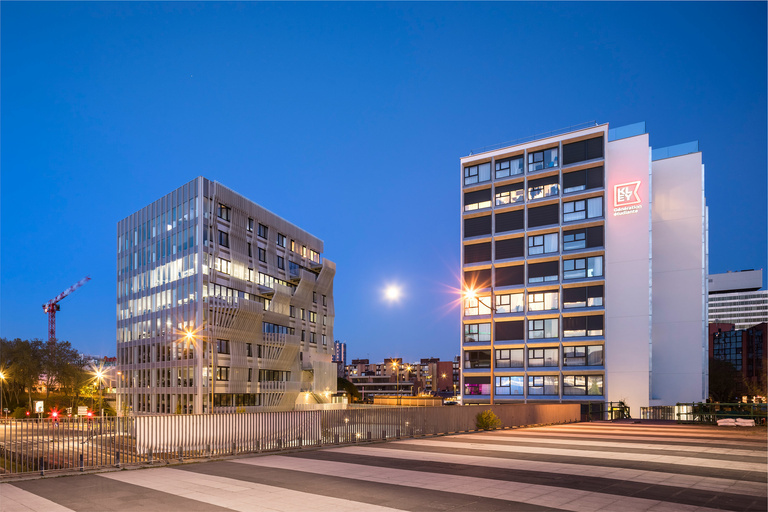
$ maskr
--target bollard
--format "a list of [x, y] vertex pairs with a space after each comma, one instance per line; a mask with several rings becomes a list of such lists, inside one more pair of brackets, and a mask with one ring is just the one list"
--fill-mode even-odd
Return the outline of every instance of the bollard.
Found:
[[300, 435], [297, 439], [298, 443], [298, 447], [301, 448], [303, 447], [303, 441], [301, 436]]
[[386, 430], [382, 430], [382, 440], [386, 440], [387, 438]]
[[261, 447], [261, 442], [262, 441], [258, 440], [256, 442], [256, 449], [257, 453], [260, 453], [262, 448]]
[[277, 440], [277, 446], [278, 450], [281, 450], [283, 445], [283, 441], [281, 437], [280, 439]]
[[234, 455], [236, 454], [236, 443], [234, 442], [232, 442], [231, 454]]
[[44, 460], [41, 456], [39, 459], [39, 463], [40, 475], [43, 476], [44, 476]]
[[396, 439], [400, 439], [401, 437], [401, 433], [400, 429], [397, 429], [396, 432]]
[[84, 458], [82, 452], [79, 456], [80, 473], [84, 471]]
[[116, 465], [117, 468], [120, 468], [120, 453], [118, 450], [115, 455]]
[[369, 430], [367, 433], [367, 440], [370, 441], [371, 441], [372, 437], [372, 434]]
[[152, 448], [149, 448], [148, 451], [148, 462], [149, 464], [153, 464], [153, 453]]
[[207, 444], [209, 445], [206, 445], [207, 452], [208, 454], [208, 458], [212, 458], [212, 451], [211, 444]]
[[339, 434], [334, 434], [334, 444], [338, 445], [339, 444], [340, 444]]
[[183, 462], [182, 446], [178, 447], [178, 456], [179, 462]]

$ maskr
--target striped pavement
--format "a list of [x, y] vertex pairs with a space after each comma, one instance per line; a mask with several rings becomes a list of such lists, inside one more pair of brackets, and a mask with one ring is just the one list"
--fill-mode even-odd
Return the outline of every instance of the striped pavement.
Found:
[[22, 481], [0, 484], [0, 511], [212, 511], [225, 510], [248, 511], [385, 511], [389, 510], [534, 511], [554, 510], [571, 511], [768, 511], [766, 432], [764, 428], [747, 429], [653, 423], [581, 423], [574, 424], [414, 439], [285, 453], [135, 470]]

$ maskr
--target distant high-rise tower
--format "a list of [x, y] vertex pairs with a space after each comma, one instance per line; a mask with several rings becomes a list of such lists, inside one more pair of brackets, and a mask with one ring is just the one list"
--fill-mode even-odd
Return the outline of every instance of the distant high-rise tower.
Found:
[[709, 323], [733, 323], [737, 330], [747, 329], [759, 323], [768, 322], [768, 290], [761, 290], [762, 284], [762, 270], [746, 270], [709, 275]]

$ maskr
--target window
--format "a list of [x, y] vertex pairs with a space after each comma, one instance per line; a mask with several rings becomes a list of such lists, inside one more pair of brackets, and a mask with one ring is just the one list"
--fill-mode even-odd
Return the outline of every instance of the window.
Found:
[[528, 263], [528, 283], [537, 283], [554, 281], [558, 281], [559, 277], [559, 261], [555, 260], [555, 261], [536, 263]]
[[603, 375], [594, 375], [586, 376], [582, 375], [580, 376], [563, 376], [563, 395], [594, 395], [599, 396], [603, 394]]
[[316, 344], [316, 333], [312, 331], [310, 331], [309, 343], [312, 344]]
[[290, 381], [290, 371], [283, 371], [275, 370], [263, 369], [259, 371], [259, 382], [275, 382]]
[[506, 340], [507, 341], [522, 341], [524, 338], [524, 322], [521, 320], [515, 320], [511, 321], [499, 321], [494, 324], [495, 334], [495, 340], [498, 342]]
[[464, 185], [468, 185], [480, 182], [489, 181], [491, 178], [490, 171], [491, 173], [491, 164], [489, 162], [477, 165], [464, 167]]
[[301, 341], [305, 341], [305, 335], [306, 331], [304, 330], [302, 330], [301, 333]]
[[259, 222], [258, 229], [258, 236], [265, 239], [268, 239], [268, 227], [260, 223]]
[[563, 144], [563, 161], [564, 165], [590, 160], [603, 157], [603, 135], [598, 137], [565, 144]]
[[312, 323], [316, 323], [316, 312], [312, 311], [310, 311], [309, 314], [309, 321]]
[[489, 208], [491, 205], [491, 188], [470, 192], [464, 194], [464, 211], [470, 211], [485, 208]]
[[559, 195], [559, 177], [555, 175], [547, 177], [528, 181], [528, 196], [529, 200], [532, 200]]
[[327, 306], [327, 297], [326, 295], [322, 295], [322, 304], [323, 306]]
[[531, 228], [548, 225], [557, 224], [559, 223], [559, 203], [533, 207], [528, 207], [528, 227]]
[[465, 324], [464, 329], [464, 342], [490, 342], [491, 334], [491, 323], [484, 323], [482, 324]]
[[495, 240], [495, 259], [500, 260], [514, 258], [524, 257], [524, 238], [522, 237], [502, 240]]
[[530, 236], [528, 238], [528, 255], [531, 256], [541, 254], [557, 253], [559, 249], [558, 233], [549, 233], [549, 234]]
[[495, 202], [496, 206], [501, 206], [509, 204], [513, 204], [523, 202], [525, 198], [523, 181], [515, 184], [500, 186], [495, 188]]
[[317, 252], [313, 250], [310, 250], [310, 260], [314, 262], [319, 263], [320, 261], [320, 254]]
[[603, 217], [603, 197], [598, 197], [582, 200], [572, 201], [563, 203], [563, 221], [566, 222], [590, 218]]
[[286, 237], [282, 234], [278, 233], [277, 236], [277, 245], [284, 248], [286, 247]]
[[523, 173], [523, 157], [516, 157], [495, 162], [495, 178], [498, 179]]
[[522, 376], [511, 376], [507, 377], [495, 377], [496, 385], [496, 395], [523, 395], [524, 377]]
[[603, 246], [604, 240], [604, 227], [602, 226], [595, 226], [566, 231], [563, 232], [563, 251], [574, 250]]
[[324, 335], [322, 335], [322, 342], [323, 346], [327, 346], [327, 337], [324, 333]]
[[251, 357], [253, 356], [252, 343], [246, 343], [246, 353], [247, 357]]
[[496, 313], [503, 313], [520, 312], [524, 311], [524, 293], [517, 293], [515, 294], [508, 294], [496, 295]]
[[231, 274], [231, 262], [227, 260], [217, 257], [215, 261], [215, 270], [222, 273], [227, 274]]
[[290, 242], [290, 250], [291, 252], [295, 252], [296, 251], [296, 247], [295, 240], [291, 239]]
[[491, 350], [483, 350], [481, 351], [464, 351], [464, 369], [481, 369], [490, 368], [491, 364]]
[[486, 243], [468, 245], [464, 246], [464, 263], [474, 263], [487, 261], [491, 260], [491, 242], [484, 242]]
[[301, 253], [302, 257], [306, 258], [307, 256], [307, 248], [306, 246], [302, 246], [302, 251]]
[[491, 311], [489, 306], [490, 302], [490, 297], [474, 298], [467, 298], [464, 302], [464, 315], [467, 316], [488, 315]]
[[248, 377], [247, 382], [252, 382], [252, 372], [253, 368], [248, 368]]
[[555, 347], [556, 348], [528, 348], [528, 367], [555, 367], [559, 366], [558, 359], [559, 348]]
[[253, 232], [254, 225], [254, 221], [252, 218], [248, 218], [247, 223], [247, 231], [252, 232]]
[[524, 284], [524, 265], [514, 265], [516, 266], [502, 267], [497, 267], [495, 274], [495, 282], [496, 286], [516, 286]]
[[485, 235], [490, 235], [492, 227], [491, 224], [491, 218], [490, 214], [485, 216], [464, 219], [464, 238]]
[[217, 216], [222, 219], [226, 221], [230, 221], [231, 219], [231, 209], [225, 205], [220, 203], [218, 206], [217, 212]]
[[316, 304], [317, 302], [317, 295], [316, 291], [313, 291], [312, 302]]
[[528, 376], [528, 395], [559, 395], [559, 376]]
[[563, 293], [563, 309], [575, 308], [596, 307], [603, 306], [603, 284], [594, 286], [571, 288], [564, 288]]
[[563, 193], [565, 194], [603, 187], [603, 167], [591, 168], [563, 174]]
[[556, 147], [541, 151], [529, 153], [528, 156], [528, 172], [536, 171], [547, 168], [556, 167], [558, 164], [558, 148]]
[[285, 262], [284, 257], [280, 256], [277, 256], [277, 267], [284, 270], [285, 268]]
[[[524, 229], [524, 209], [517, 209], [519, 210], [495, 214], [495, 232], [500, 233], [508, 231], [520, 230]], [[488, 224], [489, 230], [487, 234], [490, 234], [490, 218]], [[466, 233], [466, 226], [465, 229], [465, 236], [469, 236]]]
[[603, 275], [603, 256], [596, 256], [592, 257], [572, 259], [563, 261], [563, 279], [574, 279], [599, 277]]
[[601, 366], [604, 364], [603, 353], [603, 345], [583, 345], [579, 346], [563, 347], [563, 367], [567, 366], [571, 367], [576, 366]]
[[230, 352], [230, 344], [229, 340], [218, 339], [217, 342], [217, 353], [224, 354], [229, 354]]
[[248, 257], [252, 257], [252, 245], [249, 241], [249, 243], [247, 243]]
[[559, 323], [557, 318], [553, 319], [529, 320], [528, 323], [528, 339], [534, 339], [557, 338], [559, 337]]
[[554, 291], [552, 292], [544, 292], [538, 293], [528, 292], [528, 311], [534, 311], [559, 310], [559, 292]]
[[258, 248], [258, 257], [259, 261], [264, 262], [266, 262], [266, 250], [262, 248]]
[[223, 247], [229, 248], [229, 240], [228, 233], [224, 231], [219, 231], [219, 245]]
[[490, 377], [474, 377], [466, 376], [464, 379], [464, 386], [465, 384], [464, 393], [466, 395], [489, 395], [491, 387], [490, 384]]
[[524, 368], [524, 363], [523, 348], [520, 349], [499, 349], [495, 350], [495, 354], [496, 360], [495, 364], [496, 368]]
[[219, 381], [229, 381], [229, 377], [230, 367], [220, 366], [217, 367], [216, 380]]
[[594, 316], [570, 317], [563, 318], [563, 337], [603, 336], [603, 315], [592, 315]]

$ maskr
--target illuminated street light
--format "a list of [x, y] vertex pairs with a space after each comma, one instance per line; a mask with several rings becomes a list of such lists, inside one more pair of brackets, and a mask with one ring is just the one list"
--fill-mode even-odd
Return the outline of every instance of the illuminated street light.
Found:
[[[185, 326], [181, 340], [191, 344], [197, 348], [199, 340], [204, 337], [198, 334], [204, 329], [202, 325], [195, 329], [191, 329]], [[214, 399], [214, 391], [215, 381], [213, 353], [213, 344], [210, 342], [210, 377], [211, 381], [210, 394], [210, 401], [207, 413], [212, 414]], [[197, 352], [200, 354], [202, 360], [202, 351]]]
[[2, 403], [3, 392], [2, 387], [5, 379], [5, 375], [1, 370], [0, 373], [0, 414], [1, 412], [4, 418], [5, 415]]

